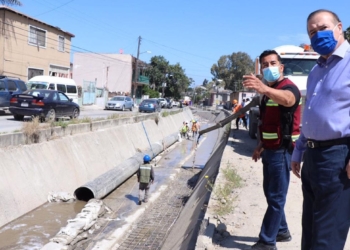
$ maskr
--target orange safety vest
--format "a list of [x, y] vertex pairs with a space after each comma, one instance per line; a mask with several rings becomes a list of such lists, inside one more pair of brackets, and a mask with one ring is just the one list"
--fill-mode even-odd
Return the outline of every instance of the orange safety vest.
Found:
[[[295, 101], [299, 101], [287, 111], [285, 109], [287, 108], [278, 104], [271, 99], [266, 96], [263, 96], [262, 103], [260, 109], [261, 124], [259, 127], [260, 133], [260, 137], [263, 144], [263, 148], [270, 149], [277, 149], [287, 145], [283, 143], [285, 142], [290, 144], [287, 146], [291, 146], [294, 148], [295, 141], [299, 138], [300, 132], [300, 125], [301, 117], [300, 113], [301, 109], [302, 99]], [[276, 89], [281, 89], [287, 85], [296, 85], [287, 78], [286, 78], [273, 87]]]
[[192, 131], [196, 132], [197, 131], [197, 127], [196, 123], [193, 123], [192, 126]]
[[[234, 113], [237, 113], [242, 107], [242, 105], [241, 104], [237, 104], [234, 108]], [[244, 114], [243, 114], [238, 117], [241, 118], [242, 118], [246, 115]]]

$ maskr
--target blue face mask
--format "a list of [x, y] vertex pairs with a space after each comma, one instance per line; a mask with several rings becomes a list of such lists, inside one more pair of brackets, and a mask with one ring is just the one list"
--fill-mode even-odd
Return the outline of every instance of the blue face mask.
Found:
[[271, 67], [265, 68], [263, 69], [263, 73], [264, 79], [268, 82], [273, 82], [277, 81], [280, 77], [279, 66], [274, 66], [276, 67]]
[[337, 44], [337, 42], [334, 37], [333, 30], [335, 29], [331, 30], [327, 30], [319, 31], [311, 38], [311, 43], [312, 47], [314, 50], [315, 51], [321, 55], [327, 55], [333, 52], [334, 51]]

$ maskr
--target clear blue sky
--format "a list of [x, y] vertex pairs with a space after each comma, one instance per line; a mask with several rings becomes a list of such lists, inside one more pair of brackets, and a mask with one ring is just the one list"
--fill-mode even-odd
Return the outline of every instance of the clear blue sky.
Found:
[[285, 44], [298, 45], [309, 42], [306, 32], [306, 19], [309, 13], [317, 9], [324, 8], [329, 9], [337, 13], [342, 21], [344, 29], [350, 26], [350, 1], [330, 1], [323, 0], [313, 1], [295, 0], [291, 1], [271, 0], [266, 1], [248, 0], [153, 0], [105, 0], [101, 1], [81, 0], [22, 0], [23, 6], [19, 7], [12, 7], [23, 13], [74, 34], [72, 52], [88, 50], [98, 53], [118, 53], [122, 48], [125, 54], [131, 54], [136, 57], [138, 36], [142, 37], [140, 52], [152, 51], [152, 54], [143, 53], [139, 56], [141, 60], [148, 62], [152, 56], [163, 55], [171, 64], [180, 63], [188, 76], [194, 79], [196, 85], [200, 85], [205, 78], [211, 80], [210, 68], [223, 55], [228, 55], [234, 52], [247, 52], [253, 59], [266, 49], [270, 49]]

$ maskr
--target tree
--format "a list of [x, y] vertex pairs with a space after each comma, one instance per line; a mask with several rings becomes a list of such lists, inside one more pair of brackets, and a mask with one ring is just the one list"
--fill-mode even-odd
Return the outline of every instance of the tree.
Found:
[[21, 6], [22, 4], [20, 1], [16, 0], [0, 0], [0, 3], [3, 5], [16, 5]]
[[180, 99], [182, 94], [186, 91], [189, 86], [194, 82], [193, 79], [186, 76], [185, 71], [179, 63], [178, 63], [174, 65], [169, 65], [169, 72], [171, 72], [173, 77], [172, 79], [168, 79], [167, 83], [169, 87], [167, 90], [166, 94], [175, 98], [176, 99]]
[[165, 83], [167, 87], [164, 89], [165, 93], [165, 96], [170, 96], [178, 100], [181, 96], [181, 93], [185, 92], [188, 87], [194, 81], [185, 75], [185, 71], [179, 63], [172, 65], [162, 56], [153, 56], [151, 60], [149, 67], [146, 71], [146, 75], [149, 77], [152, 88], [162, 93], [162, 84]]
[[205, 78], [202, 84], [205, 88], [206, 87], [208, 83], [208, 80], [206, 79]]
[[217, 64], [214, 64], [211, 68], [211, 73], [214, 77], [213, 81], [220, 79], [224, 81], [226, 89], [230, 89], [234, 91], [239, 91], [243, 89], [242, 83], [243, 75], [254, 73], [254, 62], [247, 53], [243, 52], [237, 52], [230, 55], [225, 55], [220, 57]]
[[165, 76], [167, 72], [167, 70], [169, 66], [169, 62], [162, 56], [155, 56], [151, 58], [150, 67], [146, 70], [146, 74], [149, 77], [151, 86], [154, 88], [152, 89], [157, 89], [162, 86], [162, 84], [165, 80]]
[[345, 37], [345, 38], [349, 43], [350, 41], [350, 25], [345, 31], [344, 33]]
[[151, 98], [159, 98], [159, 92], [150, 88], [149, 86], [145, 85], [142, 90], [143, 90], [143, 93], [144, 95], [148, 95], [150, 99]]

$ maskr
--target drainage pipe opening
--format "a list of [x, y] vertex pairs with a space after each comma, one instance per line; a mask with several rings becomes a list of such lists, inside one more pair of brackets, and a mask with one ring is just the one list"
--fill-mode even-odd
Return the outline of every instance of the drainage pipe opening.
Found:
[[94, 195], [93, 191], [86, 187], [79, 187], [79, 188], [75, 190], [74, 194], [78, 200], [86, 201], [90, 201], [88, 200], [95, 198]]

